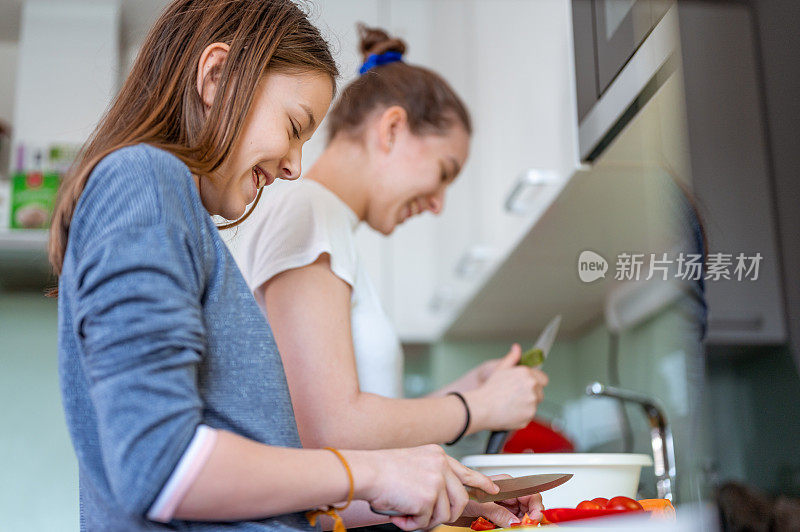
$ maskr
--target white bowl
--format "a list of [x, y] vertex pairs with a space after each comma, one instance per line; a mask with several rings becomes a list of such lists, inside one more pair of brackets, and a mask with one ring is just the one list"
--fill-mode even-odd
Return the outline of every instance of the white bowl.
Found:
[[560, 486], [542, 493], [544, 508], [573, 508], [582, 501], [600, 497], [610, 498], [619, 495], [636, 498], [640, 474], [642, 466], [650, 466], [654, 463], [650, 455], [621, 453], [617, 454], [602, 453], [521, 453], [515, 454], [472, 455], [461, 459], [464, 465], [487, 475], [506, 474], [516, 477], [535, 474], [557, 473], [574, 474], [572, 478]]

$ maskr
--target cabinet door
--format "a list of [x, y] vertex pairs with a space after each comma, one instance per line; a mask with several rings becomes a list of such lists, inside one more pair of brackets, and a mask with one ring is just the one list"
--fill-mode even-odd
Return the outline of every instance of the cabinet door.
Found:
[[[474, 233], [477, 223], [474, 216], [470, 216], [473, 174], [470, 160], [446, 196], [444, 213], [439, 218], [428, 213], [410, 220], [398, 227], [388, 239], [390, 246], [387, 264], [391, 279], [384, 302], [402, 341], [426, 341], [436, 336], [439, 324], [445, 320], [447, 309], [441, 293], [445, 289], [444, 273], [453, 262], [448, 259], [463, 250]], [[386, 3], [386, 28], [406, 41], [408, 50], [403, 59], [409, 63], [429, 68], [441, 75], [465, 101], [467, 107], [472, 107], [471, 88], [473, 78], [471, 68], [471, 1], [455, 0], [392, 0]]]
[[[707, 340], [711, 344], [730, 344], [749, 345], [782, 343], [786, 337], [786, 329], [767, 143], [758, 76], [758, 64], [750, 14], [746, 6], [697, 3], [679, 4], [681, 43], [693, 187], [703, 217], [711, 254], [724, 253], [725, 262], [731, 261], [729, 277], [706, 281], [706, 292], [709, 311]], [[757, 279], [754, 272], [740, 281], [734, 273], [739, 253], [748, 258], [760, 255]]]
[[492, 44], [479, 48], [474, 58], [476, 101], [473, 107], [476, 125], [473, 147], [479, 186], [480, 225], [475, 241], [496, 248], [499, 257], [505, 256], [527, 230], [530, 222], [541, 214], [554, 182], [530, 188], [531, 208], [520, 214], [510, 213], [506, 207], [507, 200], [529, 170], [536, 170], [554, 176], [554, 181], [563, 180], [574, 172], [577, 159], [575, 150], [576, 124], [572, 38], [570, 31], [571, 5], [558, 0], [478, 0], [476, 4], [476, 41]]
[[650, 0], [594, 0], [595, 34], [597, 53], [597, 67], [598, 95], [602, 94], [627, 62], [633, 55], [645, 38], [652, 27], [652, 8]]

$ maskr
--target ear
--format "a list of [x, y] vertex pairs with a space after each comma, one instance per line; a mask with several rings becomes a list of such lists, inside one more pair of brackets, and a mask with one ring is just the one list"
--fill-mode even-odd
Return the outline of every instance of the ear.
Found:
[[408, 118], [406, 110], [403, 107], [395, 105], [388, 108], [381, 114], [378, 124], [378, 135], [379, 145], [381, 149], [387, 152], [391, 150], [398, 136], [402, 130], [408, 126]]
[[197, 91], [202, 101], [206, 111], [210, 108], [213, 103], [219, 83], [219, 77], [228, 54], [229, 48], [228, 44], [216, 42], [211, 44], [205, 48], [199, 60], [198, 64], [196, 84]]

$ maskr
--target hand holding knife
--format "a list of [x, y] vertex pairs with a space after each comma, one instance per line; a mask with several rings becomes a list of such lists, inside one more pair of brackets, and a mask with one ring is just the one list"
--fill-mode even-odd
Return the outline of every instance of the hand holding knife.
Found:
[[[539, 474], [514, 478], [495, 480], [494, 483], [501, 489], [497, 494], [491, 494], [475, 487], [465, 487], [470, 499], [480, 503], [495, 502], [522, 497], [542, 492], [559, 486], [572, 478], [573, 474]], [[377, 514], [389, 516], [399, 516], [404, 514], [394, 511], [377, 509], [370, 505], [371, 511]], [[476, 518], [472, 517], [462, 517], [450, 525], [455, 526], [468, 526]]]
[[[559, 329], [561, 321], [561, 315], [556, 315], [548, 324], [537, 340], [533, 347], [522, 354], [518, 365], [522, 365], [534, 368], [540, 366], [546, 358], [553, 344]], [[487, 444], [486, 454], [496, 454], [500, 452], [508, 436], [508, 431], [492, 431]]]

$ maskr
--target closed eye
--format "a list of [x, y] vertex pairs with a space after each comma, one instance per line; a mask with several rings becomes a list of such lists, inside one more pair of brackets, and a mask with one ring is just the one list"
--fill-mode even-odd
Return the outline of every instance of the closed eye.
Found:
[[300, 132], [292, 119], [290, 121], [292, 128], [292, 134], [295, 138], [299, 140], [300, 138]]
[[450, 178], [444, 163], [440, 161], [440, 178], [442, 183], [448, 183], [450, 179]]

